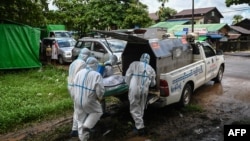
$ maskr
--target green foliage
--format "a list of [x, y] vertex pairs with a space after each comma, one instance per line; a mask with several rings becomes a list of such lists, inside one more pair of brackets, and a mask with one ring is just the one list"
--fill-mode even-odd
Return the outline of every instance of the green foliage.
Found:
[[250, 1], [248, 0], [226, 0], [225, 2], [227, 7], [230, 7], [232, 5], [245, 4], [246, 4], [250, 5]]
[[51, 0], [7, 0], [0, 3], [0, 18], [10, 20], [21, 23], [36, 27], [41, 27], [47, 24], [65, 24], [68, 30], [80, 31], [80, 34], [83, 34], [84, 32], [88, 32], [94, 29], [105, 30], [121, 28], [134, 28], [136, 24], [141, 27], [145, 27], [150, 26], [152, 22], [148, 15], [147, 6], [143, 4], [136, 0], [76, 0], [53, 0], [53, 4], [58, 7], [58, 10], [49, 10], [48, 5]]
[[159, 10], [158, 12], [157, 10], [157, 14], [160, 20], [161, 21], [165, 21], [171, 17], [172, 16], [176, 14], [177, 12], [177, 11], [169, 7], [160, 7]]
[[139, 26], [140, 28], [147, 27], [152, 24], [153, 21], [149, 18], [148, 13], [146, 9], [147, 7], [145, 5], [136, 3], [131, 3], [127, 9], [126, 9], [125, 13], [126, 17], [125, 15], [121, 28], [134, 28], [135, 26]]
[[13, 21], [25, 24], [32, 26], [38, 26], [44, 23], [45, 22], [45, 18], [43, 15], [43, 11], [48, 10], [47, 0], [6, 0], [2, 0], [0, 3], [0, 19], [4, 19]]
[[46, 67], [39, 69], [23, 70], [7, 71], [9, 72], [3, 71], [0, 72], [0, 94], [0, 112], [1, 110], [0, 119], [0, 133], [6, 132], [17, 127], [17, 125], [22, 125], [23, 123], [27, 123], [40, 120], [52, 116], [61, 115], [67, 111], [72, 110], [72, 101], [68, 93], [67, 88], [67, 83], [66, 79], [67, 75], [67, 71], [60, 69], [55, 68], [51, 66], [52, 67]]
[[233, 22], [232, 23], [233, 25], [240, 22], [241, 20], [242, 22], [243, 16], [239, 15], [234, 15], [233, 18]]
[[119, 1], [115, 0], [108, 0], [104, 1], [100, 0], [91, 0], [86, 7], [86, 11], [84, 15], [84, 23], [87, 23], [88, 27], [87, 28], [88, 30], [97, 29], [102, 30], [110, 28], [115, 25], [115, 26], [121, 24], [123, 18], [121, 17], [124, 17], [124, 8], [122, 4]]

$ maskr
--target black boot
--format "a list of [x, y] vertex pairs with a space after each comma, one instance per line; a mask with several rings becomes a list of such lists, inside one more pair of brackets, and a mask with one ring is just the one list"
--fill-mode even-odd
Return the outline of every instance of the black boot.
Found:
[[78, 131], [76, 130], [72, 130], [70, 134], [71, 137], [78, 137]]

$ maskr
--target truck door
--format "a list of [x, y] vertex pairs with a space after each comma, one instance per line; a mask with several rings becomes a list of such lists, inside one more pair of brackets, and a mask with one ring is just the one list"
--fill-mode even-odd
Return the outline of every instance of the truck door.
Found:
[[214, 50], [209, 46], [208, 45], [204, 45], [202, 46], [205, 54], [206, 71], [206, 80], [208, 81], [212, 79], [216, 76], [216, 71], [215, 73], [217, 66], [216, 59], [216, 55]]

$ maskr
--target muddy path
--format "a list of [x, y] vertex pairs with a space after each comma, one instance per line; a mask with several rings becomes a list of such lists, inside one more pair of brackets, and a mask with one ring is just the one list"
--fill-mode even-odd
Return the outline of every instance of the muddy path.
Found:
[[[226, 55], [226, 68], [222, 82], [219, 84], [213, 82], [209, 82], [195, 91], [192, 98], [190, 108], [180, 108], [175, 105], [171, 105], [164, 108], [159, 108], [149, 107], [145, 112], [144, 120], [148, 133], [145, 137], [140, 137], [133, 135], [133, 121], [130, 116], [128, 103], [108, 105], [108, 109], [109, 115], [104, 117], [99, 121], [91, 135], [90, 141], [167, 141], [222, 141], [224, 136], [223, 132], [224, 125], [235, 124], [250, 124], [250, 71], [250, 58], [248, 57], [230, 56]], [[0, 141], [33, 141], [38, 140], [68, 141], [79, 140], [76, 138], [70, 138], [69, 135], [71, 128], [72, 121], [71, 114], [70, 115], [55, 120], [33, 125], [25, 129], [16, 131], [5, 135], [0, 135]]]

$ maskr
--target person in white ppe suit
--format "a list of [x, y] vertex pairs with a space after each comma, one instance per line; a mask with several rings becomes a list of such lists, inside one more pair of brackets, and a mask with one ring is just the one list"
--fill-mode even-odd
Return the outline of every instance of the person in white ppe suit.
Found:
[[100, 73], [97, 72], [98, 63], [97, 59], [93, 57], [89, 57], [86, 62], [87, 66], [87, 67], [79, 71], [76, 75], [74, 81], [74, 85], [72, 89], [71, 89], [74, 94], [74, 101], [78, 124], [78, 136], [81, 141], [86, 141], [89, 139], [89, 135], [90, 131], [96, 124], [99, 120], [103, 113], [101, 104], [100, 102], [102, 99], [105, 91], [103, 83], [103, 79]]
[[[70, 92], [73, 85], [73, 81], [75, 77], [75, 76], [80, 70], [85, 68], [86, 66], [86, 61], [87, 59], [90, 55], [91, 54], [89, 49], [87, 48], [82, 48], [80, 52], [77, 59], [72, 62], [69, 67], [68, 80], [68, 88], [69, 92]], [[70, 134], [73, 137], [78, 137], [78, 133], [77, 131], [78, 129], [76, 117], [76, 113], [74, 109], [73, 118], [72, 130]], [[74, 98], [74, 93], [70, 93], [70, 94], [72, 98], [73, 100]]]
[[155, 86], [156, 82], [155, 78], [156, 76], [155, 70], [149, 65], [150, 57], [150, 55], [144, 52], [141, 56], [140, 61], [136, 61], [132, 62], [126, 72], [125, 81], [129, 86], [128, 99], [129, 99], [130, 107], [130, 112], [133, 119], [135, 123], [135, 126], [139, 135], [143, 135], [145, 133], [144, 128], [145, 128], [144, 123], [143, 117], [144, 115], [144, 110], [146, 105], [149, 87], [151, 87]]
[[108, 77], [114, 74], [113, 65], [116, 65], [118, 60], [116, 55], [112, 55], [108, 58], [110, 59], [104, 63], [105, 69], [104, 70], [103, 77]]

